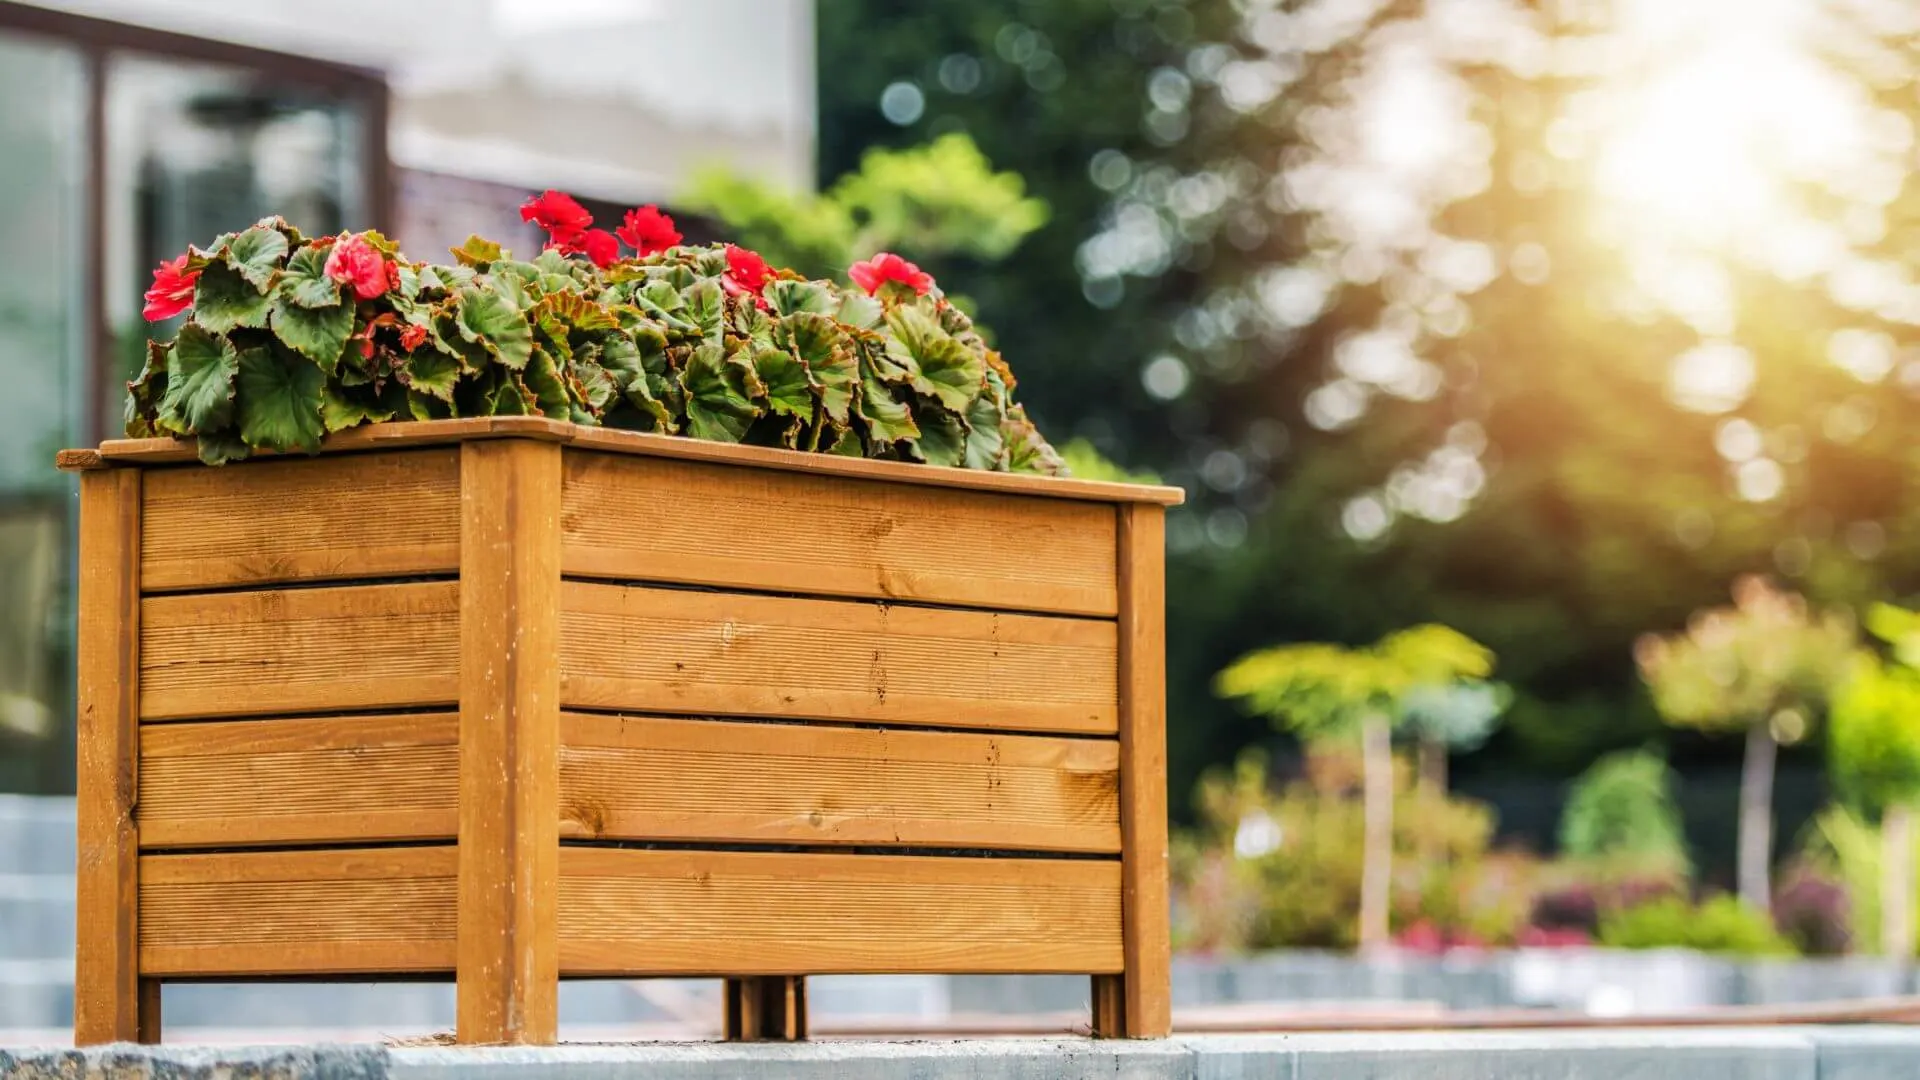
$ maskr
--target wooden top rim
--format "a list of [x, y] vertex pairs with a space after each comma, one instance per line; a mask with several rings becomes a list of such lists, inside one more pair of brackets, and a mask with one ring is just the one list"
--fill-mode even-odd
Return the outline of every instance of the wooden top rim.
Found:
[[[600, 451], [920, 485], [1100, 502], [1178, 505], [1185, 500], [1180, 488], [1008, 473], [846, 457], [587, 426], [540, 417], [493, 417], [451, 420], [392, 422], [358, 427], [326, 437], [321, 452], [350, 452], [451, 444], [473, 439], [527, 438]], [[95, 449], [62, 450], [56, 457], [56, 466], [64, 472], [198, 462], [195, 443], [187, 438], [109, 439]]]

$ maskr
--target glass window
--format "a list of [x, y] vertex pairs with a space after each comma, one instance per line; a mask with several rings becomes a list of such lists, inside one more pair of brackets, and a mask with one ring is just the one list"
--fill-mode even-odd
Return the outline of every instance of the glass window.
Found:
[[86, 356], [84, 139], [87, 92], [85, 61], [78, 51], [38, 38], [0, 33], [0, 253], [0, 376], [5, 378], [0, 398], [0, 790], [57, 791], [70, 789], [71, 637], [71, 570], [68, 548], [72, 483], [49, 468], [54, 451], [82, 439]]
[[[368, 227], [366, 104], [275, 81], [265, 72], [124, 53], [110, 59], [105, 90], [107, 142], [104, 173], [108, 330], [120, 354], [124, 378], [137, 374], [149, 329], [141, 318], [142, 297], [156, 263], [277, 213], [311, 236]], [[118, 417], [125, 388], [118, 383], [102, 389], [109, 395], [109, 417]], [[158, 337], [171, 338], [176, 324], [153, 328]]]

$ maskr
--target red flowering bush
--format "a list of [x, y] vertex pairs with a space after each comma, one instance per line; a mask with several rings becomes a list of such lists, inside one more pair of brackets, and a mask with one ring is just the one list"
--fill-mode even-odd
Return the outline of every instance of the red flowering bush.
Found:
[[525, 261], [480, 238], [469, 238], [445, 265], [410, 262], [376, 231], [310, 240], [276, 217], [161, 265], [145, 307], [150, 321], [192, 312], [174, 341], [150, 345], [147, 366], [129, 388], [127, 433], [196, 437], [203, 461], [220, 464], [259, 449], [312, 452], [326, 434], [365, 423], [497, 415], [540, 415], [582, 423], [823, 452], [997, 470], [1060, 472], [1059, 458], [1013, 401], [1014, 375], [922, 271], [890, 254], [859, 265], [857, 290], [803, 278], [737, 246], [686, 247], [670, 219], [651, 206], [629, 211], [616, 232], [595, 228], [590, 213], [564, 194], [549, 191], [527, 202], [521, 215], [548, 233], [547, 249]]

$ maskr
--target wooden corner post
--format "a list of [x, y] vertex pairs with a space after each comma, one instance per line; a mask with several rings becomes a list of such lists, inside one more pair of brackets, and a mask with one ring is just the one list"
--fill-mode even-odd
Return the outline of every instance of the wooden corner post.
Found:
[[758, 977], [731, 977], [724, 980], [724, 1038], [730, 1041], [801, 1041], [807, 1038], [806, 986], [804, 976], [762, 976]]
[[160, 1041], [159, 983], [139, 977], [137, 787], [141, 501], [141, 471], [125, 468], [84, 472], [80, 477], [78, 693], [77, 740], [77, 925], [74, 1012], [74, 1044], [82, 1046], [113, 1042]]
[[558, 953], [557, 949], [559, 640], [561, 449], [556, 443], [511, 438], [465, 442], [461, 448], [459, 792], [457, 921], [457, 1039], [470, 1044], [551, 1044], [557, 1039]]
[[1166, 784], [1164, 508], [1135, 502], [1118, 507], [1118, 632], [1120, 679], [1120, 802], [1122, 837], [1122, 943], [1124, 970], [1121, 974], [1094, 976], [1092, 991], [1093, 1034], [1103, 1037], [1155, 1038], [1170, 1034], [1170, 931]]

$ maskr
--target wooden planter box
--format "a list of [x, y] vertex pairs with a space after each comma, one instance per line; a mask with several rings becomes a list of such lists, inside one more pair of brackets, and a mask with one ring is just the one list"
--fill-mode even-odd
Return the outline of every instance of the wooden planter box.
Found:
[[804, 455], [515, 418], [380, 425], [335, 436], [324, 454], [205, 468], [183, 442], [130, 439], [60, 456], [81, 478], [77, 1043], [159, 1038], [158, 985], [176, 980], [376, 977], [457, 980], [460, 1041], [553, 1042], [559, 978], [725, 976], [731, 1037], [803, 1037], [805, 975], [823, 973], [1089, 973], [1098, 1035], [1163, 1036], [1168, 1029], [1162, 512], [1179, 491]]

